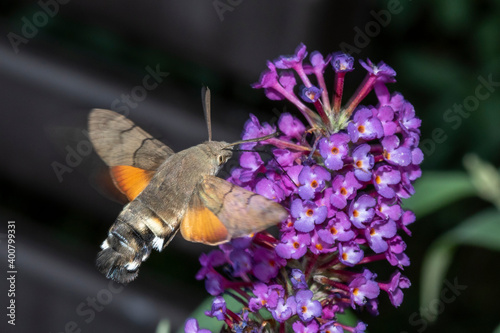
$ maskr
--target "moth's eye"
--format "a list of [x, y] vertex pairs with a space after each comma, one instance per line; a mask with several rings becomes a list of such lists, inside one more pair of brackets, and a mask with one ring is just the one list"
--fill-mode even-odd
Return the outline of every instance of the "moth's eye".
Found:
[[223, 164], [224, 163], [225, 163], [226, 158], [222, 155], [218, 155], [217, 160], [219, 165]]

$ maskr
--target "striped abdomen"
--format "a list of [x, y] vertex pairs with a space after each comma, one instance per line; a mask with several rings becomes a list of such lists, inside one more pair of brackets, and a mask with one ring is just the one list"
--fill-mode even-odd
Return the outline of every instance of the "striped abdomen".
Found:
[[99, 253], [97, 259], [97, 266], [100, 272], [108, 278], [121, 283], [127, 283], [135, 279], [138, 274], [138, 269], [141, 263], [148, 258], [152, 248], [160, 251], [168, 244], [175, 235], [178, 230], [178, 225], [174, 227], [164, 222], [155, 212], [145, 205], [139, 200], [134, 200], [124, 207], [124, 208], [110, 229], [107, 238], [100, 247], [103, 249]]

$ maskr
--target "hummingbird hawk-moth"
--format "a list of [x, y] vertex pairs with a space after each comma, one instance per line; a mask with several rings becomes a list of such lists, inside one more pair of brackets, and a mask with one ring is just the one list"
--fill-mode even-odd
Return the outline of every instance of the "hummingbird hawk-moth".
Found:
[[286, 218], [287, 212], [281, 205], [262, 196], [244, 189], [216, 176], [217, 172], [232, 155], [231, 144], [224, 142], [211, 141], [209, 96], [207, 92], [205, 110], [210, 140], [177, 153], [123, 116], [110, 110], [94, 109], [89, 114], [89, 135], [96, 152], [110, 168], [110, 174], [117, 188], [128, 198], [129, 202], [123, 209], [110, 229], [107, 238], [102, 244], [97, 259], [97, 267], [106, 277], [122, 283], [127, 283], [136, 278], [140, 264], [149, 257], [152, 249], [163, 250], [179, 230], [186, 240], [212, 245], [220, 244], [229, 240], [263, 230], [278, 223]]

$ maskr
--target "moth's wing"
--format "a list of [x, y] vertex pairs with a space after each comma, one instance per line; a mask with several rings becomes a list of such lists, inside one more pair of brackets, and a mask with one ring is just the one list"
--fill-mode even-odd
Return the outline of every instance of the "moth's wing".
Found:
[[111, 175], [115, 184], [121, 192], [125, 194], [130, 201], [134, 199], [148, 184], [157, 169], [168, 157], [174, 153], [170, 148], [154, 138], [146, 132], [122, 115], [109, 110], [99, 109], [93, 109], [89, 115], [89, 135], [93, 145], [97, 153], [110, 168]]
[[108, 166], [130, 166], [146, 170], [156, 170], [158, 167], [166, 158], [174, 153], [169, 147], [153, 137], [131, 121], [125, 117], [113, 111], [101, 109], [93, 109], [90, 113], [88, 122], [90, 138], [95, 149], [98, 154]]
[[121, 192], [126, 195], [127, 199], [130, 201], [134, 200], [144, 189], [149, 183], [156, 171], [145, 170], [131, 166], [114, 166], [110, 168], [110, 173], [114, 183]]
[[221, 221], [216, 217], [214, 213], [207, 208], [203, 203], [201, 198], [196, 191], [192, 196], [180, 226], [181, 233], [184, 238], [189, 241], [202, 243], [210, 245], [216, 245], [229, 240], [230, 236], [227, 229]]
[[287, 211], [279, 204], [253, 192], [244, 189], [215, 176], [205, 176], [201, 182], [197, 185], [195, 192], [200, 198], [203, 205], [207, 208], [220, 220], [227, 230], [229, 238], [241, 237], [256, 232], [261, 231], [282, 221], [288, 216]]

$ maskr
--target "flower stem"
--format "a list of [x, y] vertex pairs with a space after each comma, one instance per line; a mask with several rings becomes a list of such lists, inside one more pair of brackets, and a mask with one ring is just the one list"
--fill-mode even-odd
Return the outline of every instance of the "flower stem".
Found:
[[385, 254], [383, 253], [381, 254], [377, 254], [370, 256], [366, 256], [357, 264], [363, 264], [376, 261], [383, 260], [385, 259]]
[[312, 269], [314, 268], [317, 262], [318, 256], [319, 255], [312, 255], [310, 259], [307, 261], [307, 265], [304, 273], [306, 281], [308, 281], [309, 280]]
[[346, 285], [340, 282], [334, 281], [327, 278], [323, 278], [322, 281], [324, 283], [329, 285], [333, 287], [344, 291], [349, 292], [349, 287]]
[[319, 266], [318, 269], [321, 270], [327, 269], [335, 265], [339, 262], [337, 255], [332, 255], [327, 261]]
[[307, 75], [305, 73], [302, 64], [298, 64], [292, 68], [296, 71], [300, 78], [303, 82], [306, 87], [311, 87], [312, 85]]
[[345, 72], [337, 72], [335, 75], [334, 87], [334, 91], [333, 108], [335, 114], [338, 114], [340, 111], [343, 92], [344, 84]]
[[328, 117], [323, 108], [323, 106], [321, 103], [320, 99], [318, 99], [314, 104], [315, 107], [318, 112], [318, 113], [323, 121], [323, 124], [328, 128], [330, 128], [330, 121]]
[[285, 268], [283, 266], [280, 270], [282, 277], [283, 275], [283, 280], [286, 285], [286, 289], [287, 295], [293, 295], [293, 288], [290, 282], [290, 280], [288, 276], [288, 274]]
[[230, 288], [234, 290], [236, 292], [241, 295], [248, 301], [250, 298], [250, 297], [247, 293], [240, 289], [242, 287], [251, 287], [253, 284], [250, 282], [230, 282], [228, 288]]
[[327, 113], [331, 113], [331, 107], [328, 94], [328, 89], [327, 91], [326, 85], [323, 74], [321, 71], [315, 71], [315, 73], [319, 86], [322, 90], [322, 97], [321, 97], [323, 105]]
[[311, 151], [311, 148], [305, 146], [299, 145], [276, 138], [271, 138], [267, 140], [267, 142], [279, 148], [286, 149], [288, 149], [298, 151]]
[[226, 309], [226, 313], [230, 316], [233, 321], [238, 323], [238, 322], [242, 321], [241, 320], [240, 316], [239, 316], [229, 309]]
[[346, 115], [350, 116], [354, 110], [359, 104], [368, 94], [372, 89], [378, 77], [372, 74], [368, 74], [365, 78], [363, 82], [358, 88], [355, 94], [351, 98], [347, 105], [346, 109], [344, 111]]
[[237, 295], [229, 290], [226, 290], [226, 293], [234, 299], [240, 303], [244, 306], [248, 306], [248, 300], [244, 299], [241, 297]]
[[303, 115], [312, 127], [318, 127], [319, 120], [316, 114], [310, 109], [306, 106], [293, 94], [288, 91], [282, 86], [276, 82], [277, 83], [271, 87], [291, 102], [296, 105], [299, 110]]

